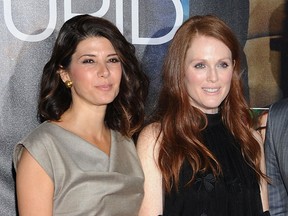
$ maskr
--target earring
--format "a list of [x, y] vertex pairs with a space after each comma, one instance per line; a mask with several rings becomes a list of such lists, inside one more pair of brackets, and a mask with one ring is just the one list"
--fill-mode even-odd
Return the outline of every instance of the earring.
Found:
[[67, 80], [66, 82], [65, 80], [65, 85], [67, 88], [71, 88], [73, 86], [73, 82], [71, 80]]

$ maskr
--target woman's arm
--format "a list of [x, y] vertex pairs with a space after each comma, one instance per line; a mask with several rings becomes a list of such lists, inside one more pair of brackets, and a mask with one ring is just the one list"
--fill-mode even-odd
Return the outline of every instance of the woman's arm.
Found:
[[52, 216], [53, 212], [53, 194], [54, 188], [53, 183], [51, 179], [43, 169], [24, 147], [21, 157], [20, 161], [18, 162], [16, 178], [16, 188], [17, 194], [18, 208], [20, 216]]
[[[262, 204], [263, 210], [264, 212], [269, 210], [268, 193], [268, 186], [267, 181], [263, 178], [261, 178], [260, 183], [260, 188]], [[253, 131], [254, 135], [254, 136], [258, 142], [260, 146], [261, 150], [261, 161], [260, 168], [263, 173], [266, 174], [265, 156], [264, 151], [264, 143], [261, 135], [255, 131]]]
[[163, 203], [162, 176], [160, 171], [157, 165], [158, 153], [157, 131], [155, 124], [148, 126], [141, 132], [137, 142], [137, 150], [142, 166], [144, 173], [145, 178], [144, 187], [144, 198], [140, 209], [139, 216], [154, 216], [161, 215], [163, 210]]

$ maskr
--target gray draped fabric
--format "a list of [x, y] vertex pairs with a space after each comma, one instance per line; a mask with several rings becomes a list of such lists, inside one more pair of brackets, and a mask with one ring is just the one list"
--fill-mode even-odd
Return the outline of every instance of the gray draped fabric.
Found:
[[60, 215], [75, 216], [79, 215], [92, 216], [98, 215], [109, 216], [115, 215], [122, 216], [137, 216], [143, 196], [143, 188], [144, 176], [139, 161], [133, 141], [125, 138], [117, 132], [111, 130], [111, 146], [110, 157], [95, 146], [89, 143], [72, 133], [52, 123], [45, 122], [37, 128], [26, 138], [17, 145], [15, 149], [14, 160], [15, 168], [17, 171], [17, 163], [21, 155], [24, 146], [52, 179], [54, 186], [54, 192], [53, 215]]

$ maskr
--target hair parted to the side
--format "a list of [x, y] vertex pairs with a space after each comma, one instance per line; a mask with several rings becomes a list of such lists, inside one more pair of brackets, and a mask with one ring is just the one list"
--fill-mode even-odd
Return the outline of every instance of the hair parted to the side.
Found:
[[200, 135], [201, 131], [206, 127], [207, 123], [206, 115], [189, 103], [189, 97], [185, 88], [184, 81], [184, 62], [186, 53], [194, 38], [201, 35], [215, 38], [221, 41], [230, 49], [235, 65], [232, 78], [230, 91], [225, 99], [220, 106], [223, 122], [239, 143], [244, 157], [247, 162], [256, 172], [257, 177], [264, 176], [260, 169], [260, 161], [261, 151], [258, 143], [251, 132], [253, 124], [246, 101], [242, 92], [242, 86], [240, 74], [240, 48], [237, 39], [231, 30], [223, 21], [216, 17], [211, 15], [204, 16], [194, 16], [185, 21], [177, 31], [170, 45], [162, 68], [163, 84], [160, 93], [157, 109], [152, 119], [152, 122], [159, 122], [161, 126], [159, 134], [160, 147], [158, 161], [159, 167], [162, 173], [166, 191], [170, 191], [173, 183], [176, 189], [179, 181], [179, 173], [185, 157], [192, 167], [193, 173], [190, 183], [194, 180], [195, 174], [202, 171], [211, 170], [215, 176], [221, 175], [221, 168], [217, 160], [202, 142]]
[[125, 38], [115, 25], [106, 19], [85, 14], [76, 16], [65, 22], [61, 28], [57, 37], [50, 60], [46, 64], [44, 68], [40, 85], [40, 92], [38, 104], [38, 117], [41, 122], [48, 120], [52, 120], [56, 121], [60, 119], [61, 115], [70, 107], [72, 101], [71, 90], [65, 87], [58, 73], [59, 69], [69, 69], [73, 53], [74, 54], [79, 43], [84, 40], [91, 37], [104, 37], [110, 41], [120, 59], [122, 66], [122, 75], [119, 93], [112, 103], [108, 104], [105, 118], [105, 122], [109, 128], [119, 131], [123, 135], [130, 137], [140, 130], [144, 120], [144, 104], [148, 90], [148, 79], [141, 69], [139, 62], [135, 55], [135, 47], [125, 39]]

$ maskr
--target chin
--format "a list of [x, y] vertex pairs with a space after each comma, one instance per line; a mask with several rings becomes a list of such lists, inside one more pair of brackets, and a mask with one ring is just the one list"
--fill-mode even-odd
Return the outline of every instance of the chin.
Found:
[[217, 110], [219, 108], [220, 104], [221, 103], [216, 103], [218, 104], [205, 104], [205, 108], [209, 110]]

